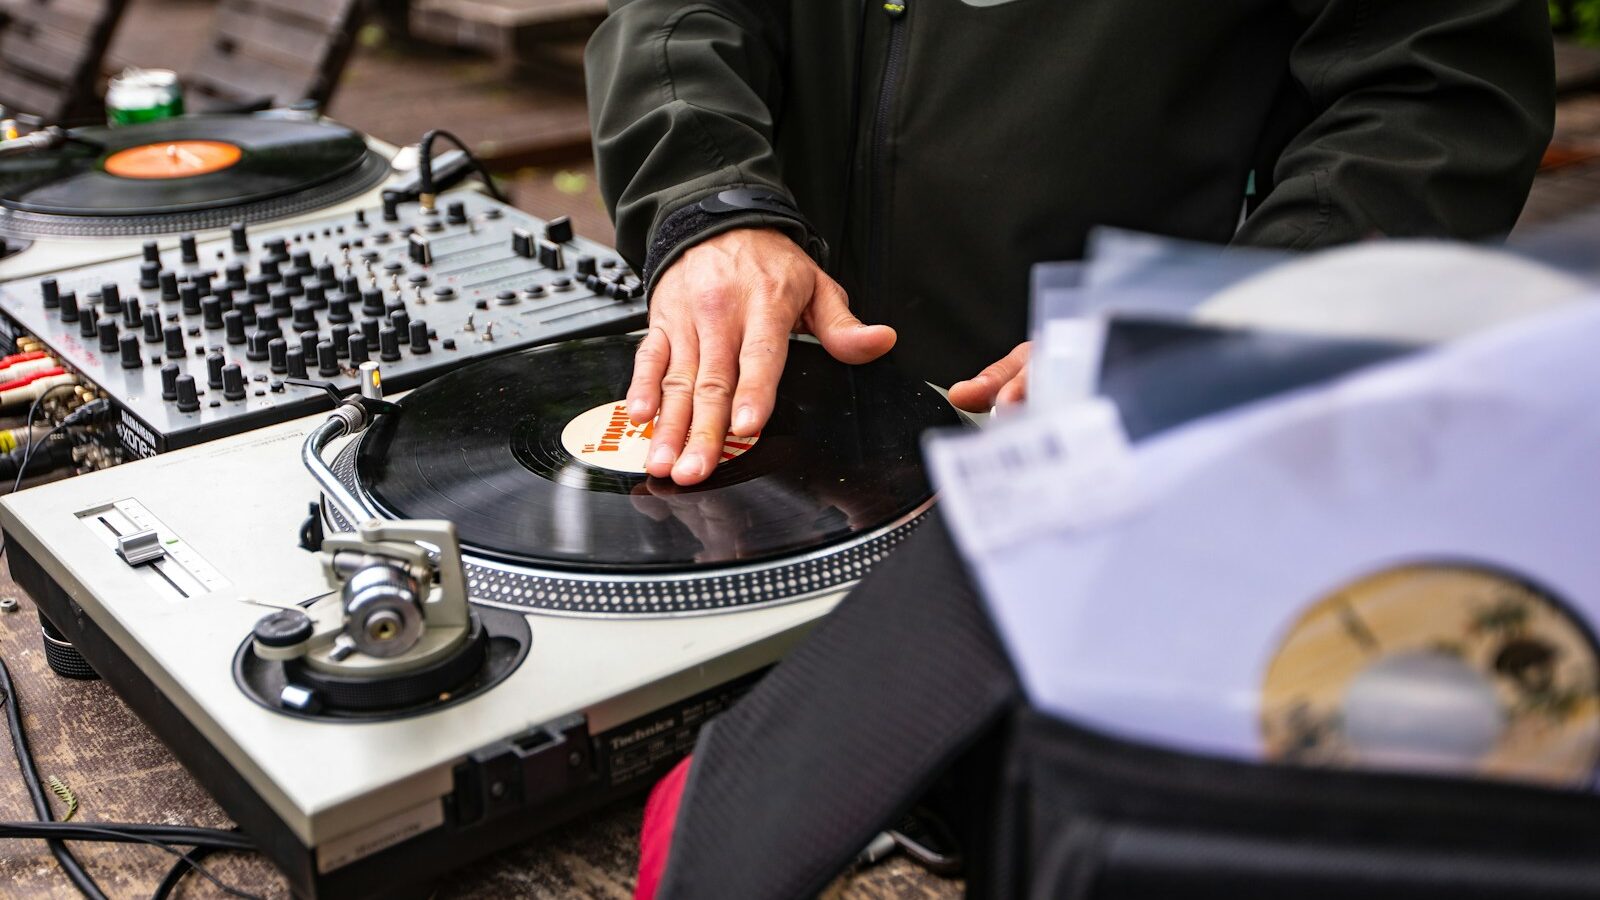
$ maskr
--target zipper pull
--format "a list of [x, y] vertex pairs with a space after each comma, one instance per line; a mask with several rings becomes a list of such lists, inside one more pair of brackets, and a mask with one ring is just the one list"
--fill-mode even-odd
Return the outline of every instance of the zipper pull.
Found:
[[905, 15], [907, 8], [907, 0], [887, 0], [883, 5], [883, 9], [891, 19], [898, 19]]

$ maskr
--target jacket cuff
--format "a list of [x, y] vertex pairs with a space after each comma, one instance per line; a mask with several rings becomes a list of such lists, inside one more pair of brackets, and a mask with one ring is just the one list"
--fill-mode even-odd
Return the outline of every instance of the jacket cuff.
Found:
[[756, 209], [744, 209], [727, 212], [710, 212], [697, 200], [680, 207], [661, 220], [648, 247], [643, 275], [647, 293], [652, 292], [657, 278], [689, 248], [713, 237], [738, 228], [775, 228], [788, 236], [821, 266], [826, 266], [827, 245], [807, 221], [797, 213], [793, 215], [780, 215]]

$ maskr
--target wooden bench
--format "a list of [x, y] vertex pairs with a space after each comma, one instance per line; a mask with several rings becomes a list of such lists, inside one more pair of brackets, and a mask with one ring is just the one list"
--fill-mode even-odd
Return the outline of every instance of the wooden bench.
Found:
[[549, 56], [553, 48], [582, 44], [606, 15], [606, 0], [411, 0], [409, 23], [412, 36], [428, 41], [480, 51], [512, 63], [536, 62]]
[[54, 124], [104, 120], [104, 110], [97, 91], [101, 64], [112, 35], [126, 7], [126, 0], [0, 0], [0, 104], [10, 113], [29, 113]]
[[251, 109], [309, 100], [325, 107], [335, 91], [352, 49], [363, 10], [362, 0], [220, 0], [207, 44], [192, 69], [183, 75], [188, 110], [196, 112]]

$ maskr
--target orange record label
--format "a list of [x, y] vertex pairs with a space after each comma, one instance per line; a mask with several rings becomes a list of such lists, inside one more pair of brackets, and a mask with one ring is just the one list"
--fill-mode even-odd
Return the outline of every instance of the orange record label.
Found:
[[217, 141], [188, 140], [144, 145], [122, 150], [106, 158], [104, 168], [109, 174], [123, 178], [153, 180], [177, 179], [214, 173], [234, 166], [242, 157], [242, 150], [236, 145]]
[[[564, 448], [577, 460], [596, 467], [627, 474], [645, 474], [648, 453], [653, 435], [654, 421], [637, 426], [630, 423], [624, 400], [593, 408], [573, 418], [564, 428], [561, 437]], [[736, 458], [753, 448], [759, 439], [759, 435], [746, 438], [730, 434], [726, 437], [719, 464]]]

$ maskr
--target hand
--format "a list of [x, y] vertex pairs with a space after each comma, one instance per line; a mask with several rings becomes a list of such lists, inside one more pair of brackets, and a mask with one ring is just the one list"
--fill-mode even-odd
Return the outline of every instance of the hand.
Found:
[[986, 413], [996, 407], [1021, 403], [1026, 397], [1026, 378], [1031, 342], [1025, 342], [1020, 344], [1001, 360], [989, 366], [973, 378], [952, 385], [948, 395], [952, 404], [965, 411], [975, 413]]
[[849, 312], [847, 294], [788, 237], [774, 229], [735, 229], [693, 246], [661, 274], [652, 295], [649, 330], [638, 349], [626, 404], [634, 425], [658, 416], [647, 464], [647, 473], [686, 485], [700, 483], [715, 471], [728, 432], [747, 437], [759, 433], [772, 412], [792, 330], [810, 331], [833, 357], [850, 365], [868, 362], [891, 350], [897, 336], [889, 326], [867, 326]]

